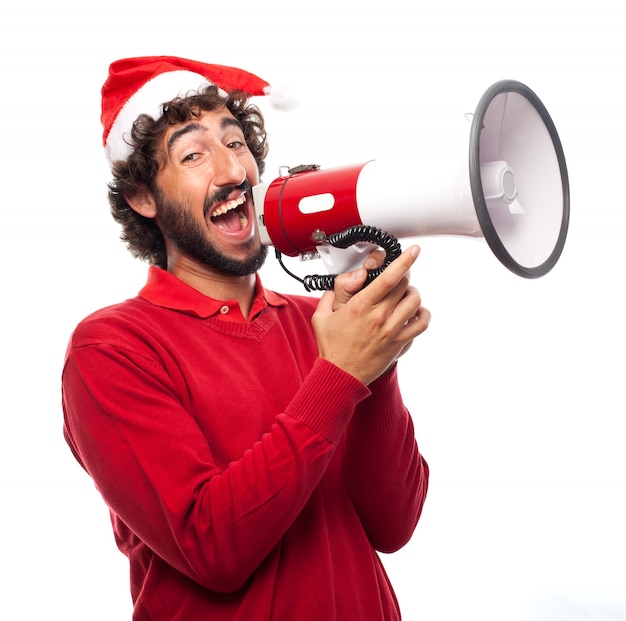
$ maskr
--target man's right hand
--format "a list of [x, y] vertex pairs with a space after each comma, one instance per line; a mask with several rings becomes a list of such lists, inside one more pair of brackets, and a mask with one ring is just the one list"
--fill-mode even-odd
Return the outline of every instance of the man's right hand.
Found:
[[365, 278], [365, 270], [360, 270], [338, 277], [334, 291], [328, 291], [324, 293], [313, 316], [312, 321], [318, 344], [320, 357], [328, 360], [368, 385], [387, 370], [394, 361], [407, 350], [413, 339], [427, 329], [430, 319], [430, 312], [421, 305], [421, 297], [416, 289], [409, 285], [409, 271], [419, 253], [419, 247], [412, 246], [393, 262], [371, 283], [363, 289], [359, 290]]

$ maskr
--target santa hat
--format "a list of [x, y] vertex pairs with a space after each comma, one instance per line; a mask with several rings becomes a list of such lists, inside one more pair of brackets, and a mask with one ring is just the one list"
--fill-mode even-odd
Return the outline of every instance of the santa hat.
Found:
[[160, 117], [162, 104], [177, 97], [195, 93], [212, 83], [226, 93], [239, 90], [251, 96], [267, 95], [271, 106], [287, 111], [296, 105], [287, 92], [272, 90], [268, 82], [253, 74], [233, 67], [211, 64], [169, 56], [153, 56], [123, 59], [114, 62], [110, 65], [108, 77], [102, 89], [102, 108], [103, 140], [106, 158], [110, 165], [119, 160], [126, 160], [132, 151], [127, 142], [133, 124], [139, 115], [146, 114], [155, 119]]

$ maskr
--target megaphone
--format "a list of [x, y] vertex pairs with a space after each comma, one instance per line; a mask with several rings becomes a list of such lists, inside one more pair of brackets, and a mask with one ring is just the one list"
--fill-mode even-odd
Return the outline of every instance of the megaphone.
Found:
[[[470, 119], [468, 151], [453, 156], [422, 152], [405, 161], [370, 160], [362, 163], [323, 170], [317, 165], [304, 165], [283, 171], [272, 183], [255, 185], [253, 193], [262, 243], [275, 247], [277, 254], [307, 258], [318, 256], [324, 260], [329, 271], [342, 272], [355, 265], [356, 255], [373, 246], [382, 246], [393, 259], [400, 251], [393, 243], [397, 238], [444, 235], [484, 238], [499, 261], [515, 274], [527, 278], [541, 277], [553, 268], [562, 253], [569, 224], [569, 182], [563, 149], [555, 126], [546, 108], [536, 94], [525, 84], [512, 80], [501, 80], [485, 91]], [[333, 275], [328, 278], [313, 276], [301, 281], [308, 290], [332, 288]], [[351, 253], [333, 248], [352, 249]]]

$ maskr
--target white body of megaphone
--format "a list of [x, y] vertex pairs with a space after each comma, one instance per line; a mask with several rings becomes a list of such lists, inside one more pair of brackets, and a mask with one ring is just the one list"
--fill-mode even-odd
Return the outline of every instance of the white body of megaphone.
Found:
[[360, 224], [376, 227], [397, 238], [437, 235], [452, 235], [484, 238], [497, 258], [515, 274], [528, 278], [541, 277], [554, 267], [564, 247], [569, 221], [569, 184], [564, 154], [556, 129], [545, 107], [533, 91], [519, 81], [505, 80], [494, 84], [485, 92], [471, 118], [466, 152], [436, 156], [433, 152], [418, 152], [406, 161], [372, 160], [357, 164], [324, 170], [317, 166], [303, 166], [287, 171], [268, 185], [260, 184], [252, 189], [262, 242], [289, 256], [321, 256], [329, 270], [339, 273], [356, 265], [358, 256], [368, 244], [356, 244], [351, 253], [331, 248], [325, 241], [329, 236]]

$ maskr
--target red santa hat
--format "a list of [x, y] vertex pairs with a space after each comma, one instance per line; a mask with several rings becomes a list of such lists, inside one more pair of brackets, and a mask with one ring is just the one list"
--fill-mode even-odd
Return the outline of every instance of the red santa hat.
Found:
[[169, 56], [150, 56], [124, 59], [113, 62], [110, 66], [108, 77], [102, 89], [102, 110], [103, 140], [106, 158], [110, 165], [115, 161], [127, 159], [133, 149], [126, 143], [134, 122], [140, 114], [146, 114], [156, 119], [160, 117], [162, 104], [177, 97], [197, 92], [208, 84], [213, 84], [226, 93], [239, 90], [251, 96], [267, 95], [271, 106], [287, 111], [296, 104], [287, 92], [272, 90], [268, 82], [253, 74], [233, 67], [211, 64]]

